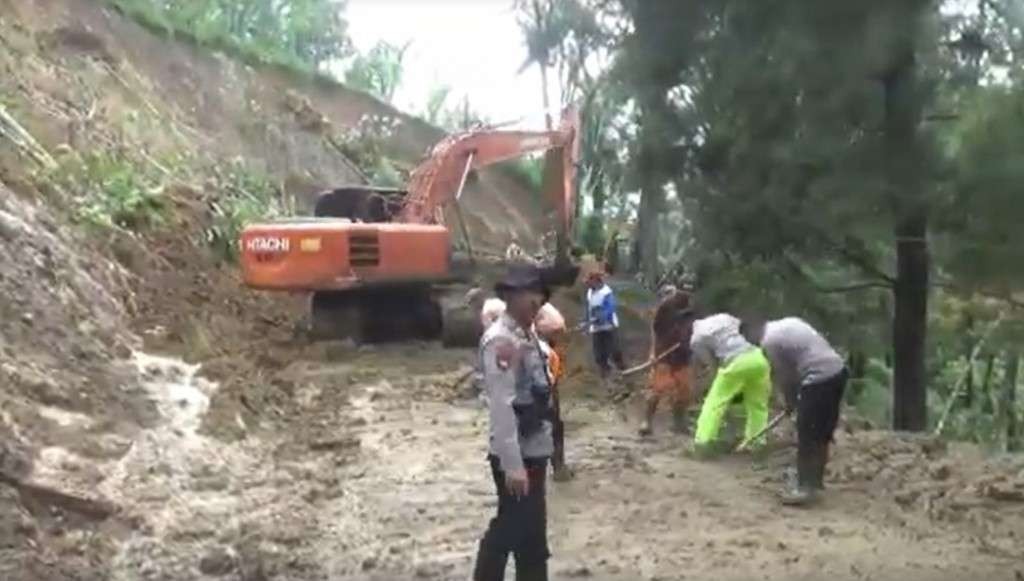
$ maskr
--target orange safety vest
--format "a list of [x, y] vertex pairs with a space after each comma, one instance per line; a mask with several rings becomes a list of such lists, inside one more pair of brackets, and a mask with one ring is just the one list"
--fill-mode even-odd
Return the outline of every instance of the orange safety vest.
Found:
[[564, 371], [561, 358], [557, 351], [553, 349], [548, 353], [548, 370], [553, 385], [557, 385], [562, 378]]

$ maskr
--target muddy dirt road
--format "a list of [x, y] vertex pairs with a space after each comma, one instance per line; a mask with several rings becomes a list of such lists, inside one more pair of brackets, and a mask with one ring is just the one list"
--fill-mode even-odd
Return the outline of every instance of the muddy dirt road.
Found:
[[[109, 580], [241, 579], [324, 580], [468, 579], [477, 540], [494, 508], [493, 491], [484, 460], [486, 416], [477, 400], [465, 398], [454, 384], [472, 354], [420, 344], [356, 349], [345, 346], [304, 350], [271, 379], [290, 390], [292, 405], [264, 415], [257, 426], [239, 414], [207, 414], [211, 399], [220, 397], [218, 384], [203, 379], [201, 370], [172, 359], [138, 355], [134, 360], [146, 394], [160, 412], [160, 420], [126, 438], [128, 452], [90, 471], [98, 480], [93, 489], [120, 507], [120, 516], [103, 529], [112, 541]], [[568, 396], [569, 460], [578, 473], [575, 482], [552, 483], [549, 496], [553, 578], [636, 580], [845, 579], [1021, 579], [1020, 543], [985, 545], [967, 525], [938, 522], [854, 482], [834, 484], [827, 504], [814, 511], [782, 510], [773, 499], [784, 457], [772, 458], [757, 466], [742, 458], [702, 464], [682, 456], [683, 440], [664, 431], [653, 440], [641, 440], [624, 417], [627, 410], [581, 394], [584, 385]], [[230, 443], [207, 434], [212, 422], [231, 421], [249, 436]], [[74, 454], [54, 449], [44, 455], [66, 468]], [[86, 418], [64, 418], [69, 430]]]

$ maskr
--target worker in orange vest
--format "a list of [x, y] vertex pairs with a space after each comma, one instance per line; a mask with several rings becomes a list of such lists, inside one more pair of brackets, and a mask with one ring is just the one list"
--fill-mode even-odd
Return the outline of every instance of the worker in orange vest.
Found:
[[564, 317], [549, 301], [542, 306], [535, 320], [535, 329], [541, 341], [541, 346], [547, 358], [549, 376], [552, 387], [554, 452], [552, 458], [553, 478], [557, 481], [566, 481], [572, 479], [573, 474], [566, 464], [564, 446], [564, 423], [561, 416], [559, 386], [564, 376], [565, 371], [567, 340], [567, 329]]

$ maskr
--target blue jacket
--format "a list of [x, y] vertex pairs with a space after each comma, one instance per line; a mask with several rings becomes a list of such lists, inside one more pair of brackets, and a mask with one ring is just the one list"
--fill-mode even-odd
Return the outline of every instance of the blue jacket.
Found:
[[588, 289], [586, 299], [584, 319], [589, 323], [589, 329], [591, 333], [610, 330], [619, 327], [617, 308], [614, 291], [606, 284], [596, 290]]

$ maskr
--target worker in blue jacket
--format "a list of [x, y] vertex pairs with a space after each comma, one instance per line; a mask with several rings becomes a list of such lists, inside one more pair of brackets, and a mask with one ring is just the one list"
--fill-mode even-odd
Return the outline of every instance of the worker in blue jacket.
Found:
[[624, 359], [618, 340], [617, 334], [619, 323], [614, 292], [605, 281], [604, 272], [599, 269], [588, 274], [584, 321], [591, 336], [595, 360], [600, 370], [602, 379], [608, 379], [613, 362], [620, 371], [625, 369]]

